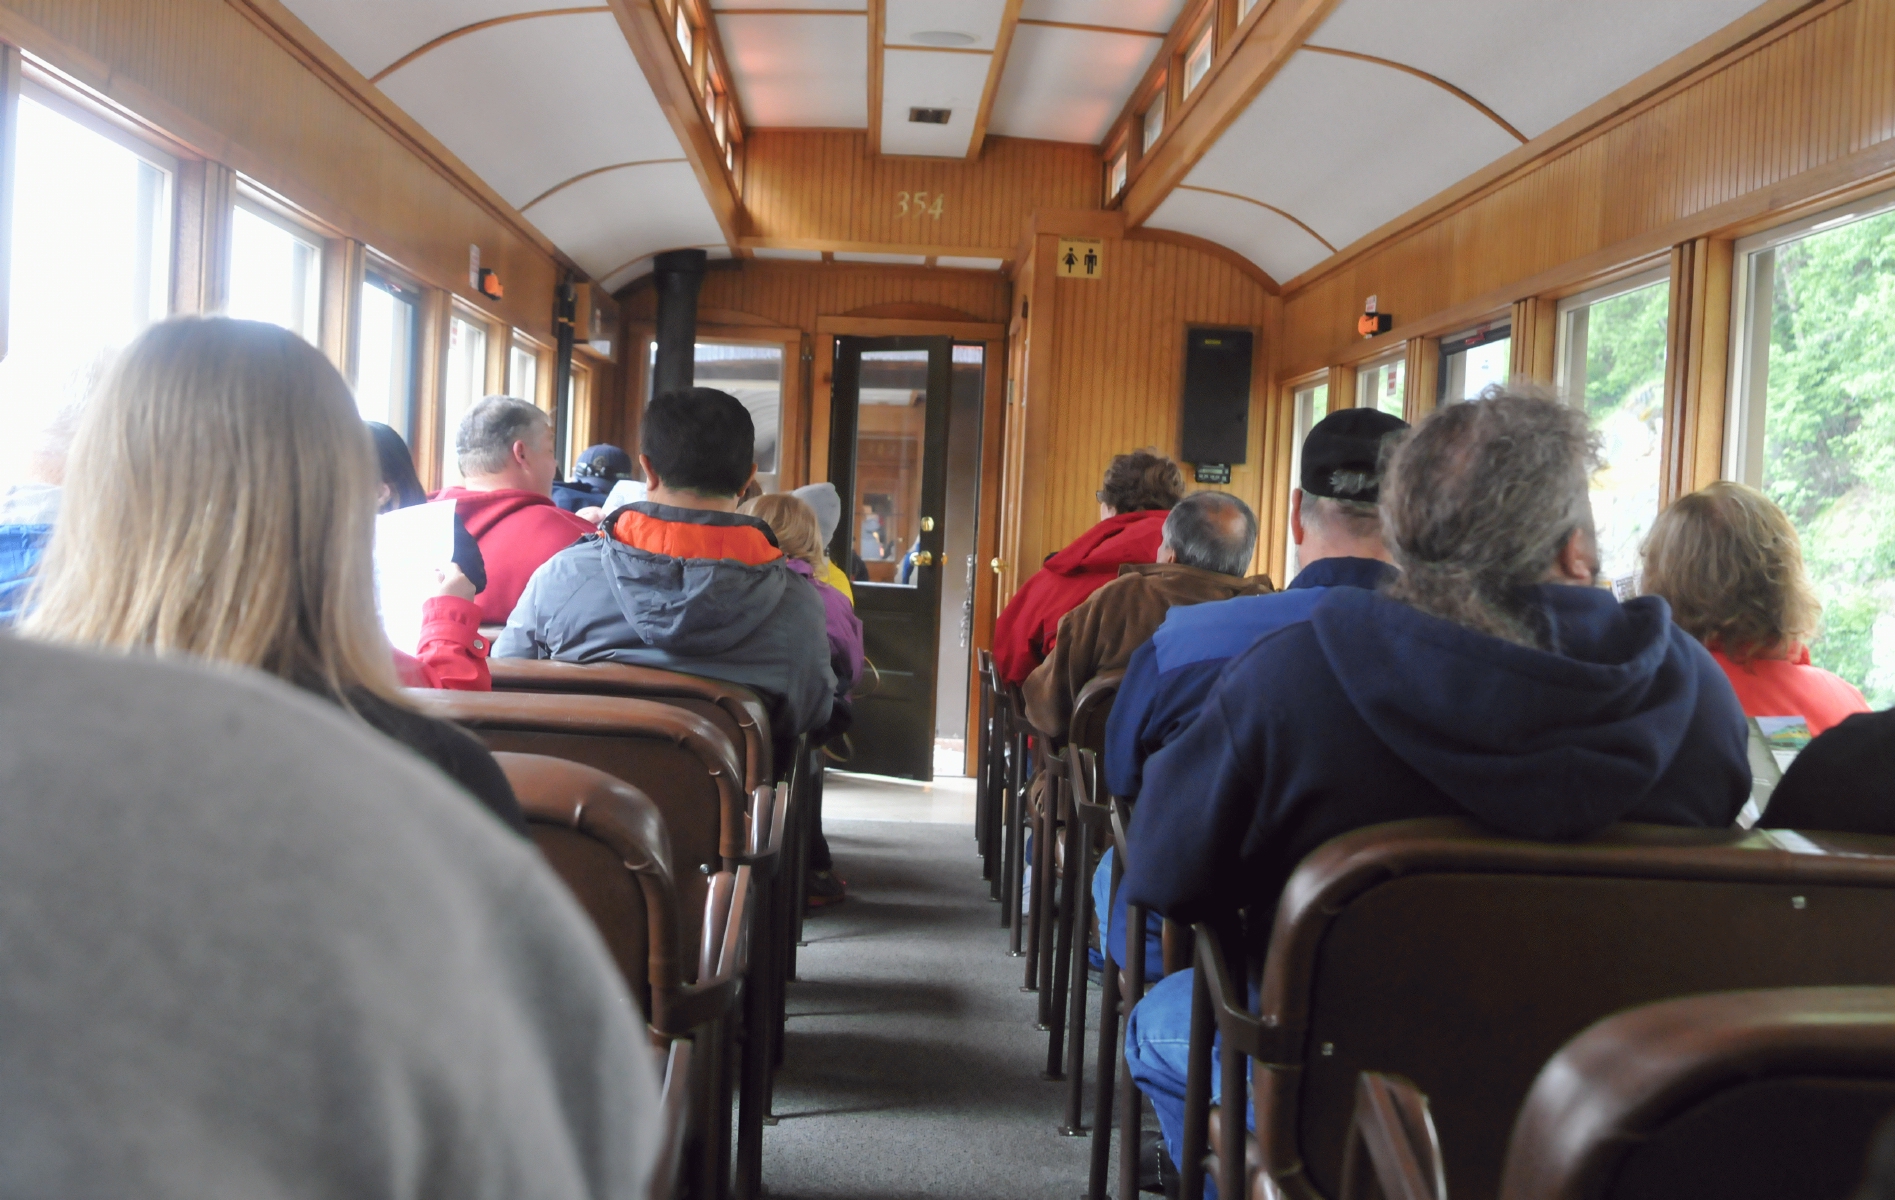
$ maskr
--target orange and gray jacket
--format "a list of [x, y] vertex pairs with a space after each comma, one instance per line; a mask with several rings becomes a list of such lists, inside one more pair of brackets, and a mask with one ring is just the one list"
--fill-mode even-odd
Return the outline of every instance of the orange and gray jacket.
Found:
[[732, 682], [755, 690], [768, 708], [773, 737], [786, 739], [822, 725], [829, 717], [836, 684], [830, 665], [823, 604], [813, 583], [790, 571], [766, 523], [742, 514], [693, 510], [643, 502], [615, 510], [601, 525], [601, 531], [556, 554], [535, 573], [495, 645], [492, 656], [623, 663], [670, 670]]

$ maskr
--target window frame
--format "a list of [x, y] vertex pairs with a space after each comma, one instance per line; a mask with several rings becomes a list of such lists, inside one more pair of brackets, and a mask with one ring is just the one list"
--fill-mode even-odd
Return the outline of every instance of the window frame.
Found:
[[[551, 413], [545, 397], [550, 395], [551, 387], [547, 361], [551, 352], [535, 339], [518, 328], [510, 328], [506, 375], [506, 393], [528, 401]], [[532, 357], [534, 364], [533, 395], [522, 394], [514, 377], [514, 357], [517, 353]]]
[[[1774, 305], [1774, 251], [1780, 247], [1813, 234], [1895, 211], [1895, 189], [1879, 191], [1736, 240], [1733, 246], [1730, 322], [1730, 355], [1728, 363], [1725, 421], [1725, 438], [1720, 475], [1725, 479], [1761, 487], [1769, 339], [1756, 336], [1752, 303], [1760, 294], [1763, 307]], [[1758, 286], [1758, 259], [1769, 253], [1770, 276], [1761, 290]], [[1762, 365], [1765, 386], [1754, 386]]]
[[1108, 159], [1106, 166], [1106, 204], [1110, 205], [1122, 196], [1129, 184], [1130, 174], [1130, 147], [1121, 147], [1114, 156]]
[[[395, 427], [410, 447], [411, 454], [416, 453], [416, 435], [420, 428], [428, 376], [426, 364], [430, 351], [428, 323], [430, 289], [409, 273], [379, 254], [365, 253], [360, 287], [371, 287], [371, 280], [379, 279], [383, 286], [403, 296], [411, 297], [414, 314], [414, 327], [411, 334], [411, 359], [409, 393], [402, 425]], [[353, 344], [359, 349], [361, 342], [361, 307], [358, 302], [352, 309], [355, 325]], [[358, 354], [354, 356], [352, 388], [359, 387], [361, 367]]]
[[1448, 400], [1447, 395], [1449, 372], [1449, 359], [1453, 356], [1513, 336], [1512, 318], [1510, 312], [1436, 339], [1436, 384], [1434, 402], [1436, 409], [1451, 403], [1462, 403], [1462, 399]]
[[[1202, 27], [1184, 40], [1184, 48], [1178, 58], [1179, 95], [1181, 103], [1191, 98], [1209, 77], [1215, 65], [1217, 50], [1215, 13], [1210, 11], [1204, 18]], [[1191, 64], [1198, 59], [1202, 50], [1202, 69], [1193, 77]]]
[[1577, 311], [1657, 284], [1671, 282], [1671, 271], [1668, 264], [1617, 278], [1608, 283], [1559, 299], [1555, 306], [1555, 386], [1561, 396], [1571, 403], [1584, 408], [1583, 381], [1577, 392], [1573, 389], [1569, 370], [1571, 347], [1571, 315]]
[[225, 263], [224, 298], [227, 307], [235, 265], [234, 213], [243, 210], [315, 248], [315, 269], [311, 286], [314, 295], [315, 335], [311, 344], [323, 350], [332, 336], [330, 306], [327, 302], [331, 285], [331, 244], [340, 237], [334, 230], [320, 223], [249, 178], [240, 174], [236, 178], [232, 195], [232, 230]]
[[[1151, 98], [1139, 117], [1138, 134], [1139, 153], [1141, 158], [1151, 153], [1163, 138], [1168, 129], [1168, 75], [1161, 75]], [[1158, 122], [1157, 130], [1153, 130], [1151, 122], [1154, 114]]]

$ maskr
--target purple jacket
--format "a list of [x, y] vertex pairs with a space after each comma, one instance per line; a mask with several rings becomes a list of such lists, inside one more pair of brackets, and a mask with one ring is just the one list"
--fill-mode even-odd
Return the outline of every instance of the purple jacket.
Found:
[[785, 558], [789, 568], [810, 581], [821, 597], [824, 605], [826, 628], [830, 648], [831, 666], [837, 681], [839, 695], [847, 695], [859, 678], [864, 660], [863, 626], [849, 601], [840, 591], [814, 579], [811, 566], [801, 560]]

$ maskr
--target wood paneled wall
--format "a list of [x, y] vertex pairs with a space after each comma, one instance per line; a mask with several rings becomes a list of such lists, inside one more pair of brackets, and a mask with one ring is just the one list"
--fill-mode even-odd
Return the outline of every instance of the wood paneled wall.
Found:
[[1229, 491], [1257, 509], [1264, 541], [1261, 562], [1270, 563], [1270, 537], [1288, 518], [1267, 482], [1280, 478], [1284, 429], [1264, 401], [1270, 395], [1278, 300], [1253, 276], [1210, 250], [1168, 241], [1107, 237], [1101, 280], [1053, 279], [1052, 260], [1059, 234], [1038, 231], [1029, 312], [1016, 337], [1027, 338], [1023, 418], [1013, 423], [1021, 432], [1017, 482], [1003, 508], [1020, 523], [1007, 551], [1015, 561], [1008, 588], [1026, 579], [1046, 554], [1063, 546], [1098, 520], [1095, 492], [1113, 455], [1147, 446], [1176, 457], [1180, 443], [1186, 326], [1244, 327], [1258, 333], [1247, 462], [1233, 467]]
[[[447, 171], [338, 90], [336, 79], [304, 61], [231, 0], [0, 0], [0, 35], [176, 138], [198, 154], [241, 171], [346, 234], [387, 254], [426, 283], [455, 291], [493, 317], [549, 341], [558, 263], [546, 248], [496, 214]], [[475, 295], [466, 279], [470, 243], [480, 245], [483, 263], [500, 273], [507, 295], [498, 304]]]
[[[1095, 147], [1000, 137], [987, 137], [979, 157], [973, 161], [890, 157], [871, 154], [866, 132], [753, 130], [748, 141], [744, 197], [750, 223], [744, 245], [1010, 257], [1028, 220], [1039, 210], [1099, 208], [1103, 186], [1100, 161]], [[940, 216], [916, 215], [912, 197], [917, 191], [942, 200]], [[900, 193], [911, 196], [908, 215], [903, 216]]]
[[[1293, 375], [1377, 351], [1383, 345], [1481, 319], [1527, 297], [1572, 291], [1613, 268], [1661, 256], [1696, 237], [1729, 237], [1895, 172], [1895, 0], [1832, 0], [1819, 4], [1439, 211], [1343, 260], [1285, 284], [1284, 365]], [[1396, 329], [1368, 344], [1353, 338], [1354, 320], [1370, 293], [1396, 318]]]

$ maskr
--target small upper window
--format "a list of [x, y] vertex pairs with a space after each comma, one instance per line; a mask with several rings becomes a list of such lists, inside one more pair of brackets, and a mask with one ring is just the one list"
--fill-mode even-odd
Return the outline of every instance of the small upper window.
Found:
[[511, 348], [509, 363], [509, 394], [533, 403], [538, 403], [538, 379], [539, 357], [534, 347], [527, 343], [516, 339]]
[[694, 29], [685, 5], [679, 2], [676, 14], [676, 38], [686, 60], [694, 63]]
[[484, 396], [487, 350], [487, 330], [485, 325], [456, 314], [449, 321], [449, 344], [443, 383], [441, 478], [444, 486], [458, 485], [463, 479], [459, 468], [455, 446], [460, 425], [470, 409]]
[[1107, 202], [1115, 198], [1125, 189], [1128, 172], [1128, 153], [1122, 150], [1110, 163], [1107, 174]]
[[321, 237], [249, 201], [239, 201], [234, 214], [231, 237], [230, 282], [227, 310], [230, 316], [267, 322], [289, 329], [313, 344], [319, 343], [322, 271], [322, 241]]
[[1208, 24], [1188, 52], [1185, 61], [1183, 76], [1183, 94], [1189, 97], [1208, 73], [1212, 63], [1214, 47], [1213, 27]]
[[1406, 410], [1406, 365], [1405, 350], [1394, 355], [1360, 367], [1357, 374], [1357, 407], [1372, 408], [1402, 418]]
[[1238, 11], [1238, 18], [1239, 22], [1245, 19], [1256, 5], [1258, 0], [1239, 0]]
[[1165, 126], [1166, 106], [1166, 94], [1162, 81], [1160, 87], [1151, 104], [1144, 114], [1142, 130], [1141, 151], [1149, 152], [1162, 135]]

